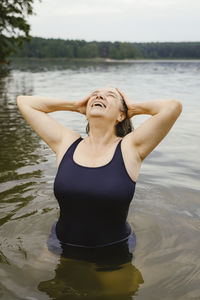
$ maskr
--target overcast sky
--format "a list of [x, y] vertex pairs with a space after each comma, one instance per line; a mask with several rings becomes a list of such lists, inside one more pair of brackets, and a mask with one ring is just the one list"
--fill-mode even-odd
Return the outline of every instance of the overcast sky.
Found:
[[76, 39], [83, 39], [87, 41], [116, 41], [139, 42], [161, 42], [200, 41], [200, 0], [56, 0], [42, 0], [40, 3], [39, 0], [35, 0], [33, 8], [36, 15], [28, 16], [28, 21], [31, 26], [30, 35], [35, 36], [49, 38]]

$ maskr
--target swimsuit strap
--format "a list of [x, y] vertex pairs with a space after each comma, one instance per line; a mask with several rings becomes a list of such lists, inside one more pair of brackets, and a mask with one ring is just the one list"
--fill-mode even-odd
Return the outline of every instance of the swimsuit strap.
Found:
[[77, 146], [81, 141], [82, 140], [84, 139], [81, 137], [79, 138], [72, 143], [66, 152], [68, 156], [69, 154], [72, 158], [74, 153], [74, 152]]
[[[97, 167], [91, 167], [92, 170], [93, 169], [97, 168], [96, 169], [110, 165], [115, 159], [116, 161], [121, 158], [122, 160], [122, 154], [120, 144], [122, 140], [122, 138], [118, 143], [115, 149], [113, 156], [109, 162], [102, 166]], [[70, 147], [67, 152], [68, 152], [68, 156], [69, 154], [71, 158], [74, 165], [77, 165], [77, 163], [74, 161], [73, 156], [76, 148], [80, 142], [80, 141], [84, 139], [82, 137], [80, 138], [73, 143]], [[90, 169], [90, 167], [84, 166], [82, 166], [78, 164], [78, 167], [79, 166], [81, 167]]]

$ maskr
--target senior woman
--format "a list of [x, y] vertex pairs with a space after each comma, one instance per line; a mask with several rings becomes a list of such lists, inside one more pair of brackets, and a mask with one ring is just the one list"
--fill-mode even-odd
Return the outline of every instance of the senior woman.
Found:
[[[119, 89], [109, 86], [94, 91], [82, 101], [73, 101], [42, 97], [18, 95], [17, 100], [18, 107], [25, 119], [36, 133], [46, 142], [56, 155], [57, 167], [57, 172], [54, 183], [54, 192], [60, 207], [60, 217], [53, 225], [48, 241], [48, 247], [50, 251], [54, 251], [67, 257], [72, 257], [89, 261], [101, 261], [104, 265], [121, 259], [122, 263], [130, 260], [135, 243], [135, 235], [130, 225], [126, 220], [130, 203], [134, 195], [136, 183], [142, 163], [148, 155], [161, 141], [168, 133], [182, 111], [182, 104], [177, 100], [156, 100], [144, 102], [130, 102]], [[88, 121], [87, 129], [88, 137], [82, 138], [78, 132], [59, 124], [49, 113], [61, 110], [77, 112], [85, 115]], [[139, 114], [152, 115], [134, 131], [130, 118]]]

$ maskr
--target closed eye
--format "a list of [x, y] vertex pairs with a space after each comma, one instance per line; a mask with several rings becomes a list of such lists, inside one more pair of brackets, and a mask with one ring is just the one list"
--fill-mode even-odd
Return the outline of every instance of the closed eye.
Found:
[[[109, 92], [105, 95], [110, 96], [116, 98], [117, 98], [117, 95], [116, 95], [112, 93]], [[91, 97], [95, 97], [97, 94], [97, 93], [95, 93], [91, 95], [93, 96]]]
[[112, 94], [107, 94], [107, 95], [115, 98], [116, 96]]
[[113, 97], [113, 98], [118, 99], [118, 96], [116, 94], [112, 93], [108, 92], [110, 93], [107, 93], [107, 95]]
[[92, 97], [94, 97], [98, 94], [92, 94]]

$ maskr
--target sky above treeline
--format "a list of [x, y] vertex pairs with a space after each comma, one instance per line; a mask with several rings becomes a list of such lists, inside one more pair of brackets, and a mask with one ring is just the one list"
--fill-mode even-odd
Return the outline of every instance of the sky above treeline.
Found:
[[33, 5], [34, 13], [37, 15], [28, 16], [28, 22], [31, 26], [30, 35], [45, 38], [75, 39], [90, 41], [102, 41], [141, 42], [169, 42], [200, 41], [200, 0], [56, 0], [35, 0]]

